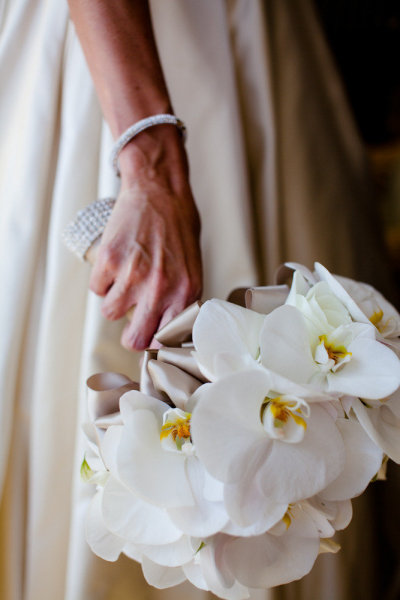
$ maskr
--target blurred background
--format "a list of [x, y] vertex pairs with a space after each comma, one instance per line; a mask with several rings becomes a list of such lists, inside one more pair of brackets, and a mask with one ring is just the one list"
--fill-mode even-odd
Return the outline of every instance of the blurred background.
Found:
[[315, 4], [339, 71], [342, 77], [358, 128], [367, 149], [384, 238], [393, 271], [398, 287], [400, 286], [400, 70], [398, 64], [400, 53], [400, 1], [394, 0], [315, 0]]
[[[377, 226], [382, 228], [383, 236], [397, 290], [400, 291], [400, 70], [398, 64], [400, 53], [400, 2], [396, 0], [315, 0], [316, 7], [338, 68], [343, 80], [347, 94], [358, 128], [367, 150], [376, 200], [381, 221]], [[373, 506], [373, 519], [375, 523], [374, 540], [376, 547], [374, 570], [376, 574], [374, 597], [395, 600], [400, 599], [400, 521], [398, 507], [400, 499], [400, 468], [390, 460], [387, 482], [376, 482], [370, 489], [370, 500]], [[372, 526], [369, 521], [364, 527]], [[357, 598], [357, 586], [354, 591]]]

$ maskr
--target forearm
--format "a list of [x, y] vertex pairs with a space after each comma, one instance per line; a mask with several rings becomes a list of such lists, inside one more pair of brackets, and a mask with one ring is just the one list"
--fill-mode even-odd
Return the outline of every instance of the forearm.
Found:
[[[91, 73], [104, 116], [115, 139], [128, 127], [140, 119], [156, 114], [173, 112], [158, 55], [153, 33], [149, 9], [147, 0], [69, 0], [70, 12]], [[143, 132], [123, 149], [120, 156], [120, 167], [123, 185], [129, 185], [136, 179], [138, 170], [156, 168], [165, 175], [174, 189], [179, 189], [187, 177], [187, 163], [182, 141], [176, 128], [170, 125], [161, 125]]]
[[104, 115], [114, 136], [118, 137], [124, 130], [134, 122], [149, 115], [171, 111], [171, 106], [153, 35], [147, 0], [73, 0], [69, 0], [70, 13], [88, 63]]

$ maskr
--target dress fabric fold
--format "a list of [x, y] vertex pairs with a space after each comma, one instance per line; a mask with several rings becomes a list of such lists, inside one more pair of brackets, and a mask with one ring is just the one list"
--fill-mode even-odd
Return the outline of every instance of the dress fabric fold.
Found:
[[[126, 352], [118, 343], [123, 323], [108, 323], [100, 316], [100, 300], [88, 291], [89, 267], [72, 256], [61, 242], [61, 232], [77, 211], [99, 197], [116, 196], [119, 187], [108, 160], [113, 141], [101, 114], [93, 85], [65, 3], [58, 0], [0, 0], [0, 120], [2, 135], [0, 147], [0, 277], [3, 287], [0, 309], [0, 593], [2, 600], [46, 600], [205, 599], [209, 595], [186, 584], [161, 592], [146, 585], [139, 566], [125, 558], [109, 564], [91, 554], [84, 537], [84, 517], [93, 489], [79, 480], [79, 467], [85, 452], [81, 424], [87, 419], [85, 381], [92, 373], [115, 370], [137, 380], [140, 355]], [[371, 268], [377, 260], [368, 221], [369, 207], [363, 152], [311, 4], [306, 0], [173, 0], [152, 0], [151, 5], [157, 42], [176, 114], [187, 124], [191, 179], [202, 220], [202, 244], [205, 278], [205, 297], [225, 298], [233, 288], [272, 283], [278, 263], [290, 259], [310, 265], [316, 259], [340, 274], [365, 277], [365, 263]], [[322, 559], [307, 583], [254, 594], [254, 599], [306, 598], [310, 584], [320, 600], [346, 599], [346, 583], [337, 583], [344, 561], [331, 556]], [[369, 238], [361, 259], [360, 243]], [[331, 584], [339, 588], [333, 596]]]

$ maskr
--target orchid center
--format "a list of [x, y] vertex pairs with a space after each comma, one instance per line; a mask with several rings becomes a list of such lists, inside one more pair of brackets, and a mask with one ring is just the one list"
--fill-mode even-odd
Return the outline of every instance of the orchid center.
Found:
[[314, 358], [317, 363], [323, 367], [323, 370], [335, 372], [345, 364], [351, 360], [352, 353], [347, 351], [346, 347], [341, 344], [330, 342], [325, 334], [324, 335], [319, 336], [319, 343], [316, 349]]
[[370, 322], [376, 327], [379, 329], [379, 324], [380, 326], [383, 316], [383, 312], [378, 306], [378, 309], [373, 312], [373, 313], [369, 318]]
[[306, 420], [310, 412], [309, 407], [305, 401], [294, 396], [284, 395], [272, 398], [267, 396], [262, 403], [260, 415], [263, 426], [265, 430], [272, 439], [276, 439], [290, 443], [296, 443], [302, 440], [307, 426]]
[[166, 410], [163, 417], [163, 423], [160, 434], [160, 439], [163, 446], [166, 450], [185, 451], [189, 450], [188, 445], [192, 448], [190, 429], [190, 424], [191, 414], [177, 408]]
[[289, 504], [288, 507], [288, 509], [285, 514], [282, 518], [282, 520], [286, 527], [286, 531], [290, 526], [293, 518], [291, 513], [293, 506], [294, 505]]
[[382, 335], [388, 335], [391, 329], [395, 325], [393, 317], [391, 317], [385, 320], [383, 319], [384, 315], [383, 310], [378, 307], [372, 314], [369, 318], [370, 322], [375, 326]]

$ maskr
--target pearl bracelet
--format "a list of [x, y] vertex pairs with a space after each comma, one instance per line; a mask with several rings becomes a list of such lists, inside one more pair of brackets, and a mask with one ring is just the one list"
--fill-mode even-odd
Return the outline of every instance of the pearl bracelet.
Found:
[[120, 172], [118, 162], [118, 158], [121, 151], [134, 137], [144, 130], [156, 125], [167, 124], [175, 125], [179, 129], [183, 139], [185, 139], [186, 133], [186, 128], [183, 122], [175, 116], [170, 114], [158, 114], [140, 120], [131, 126], [118, 138], [113, 147], [110, 156], [110, 162], [117, 176], [120, 177]]

